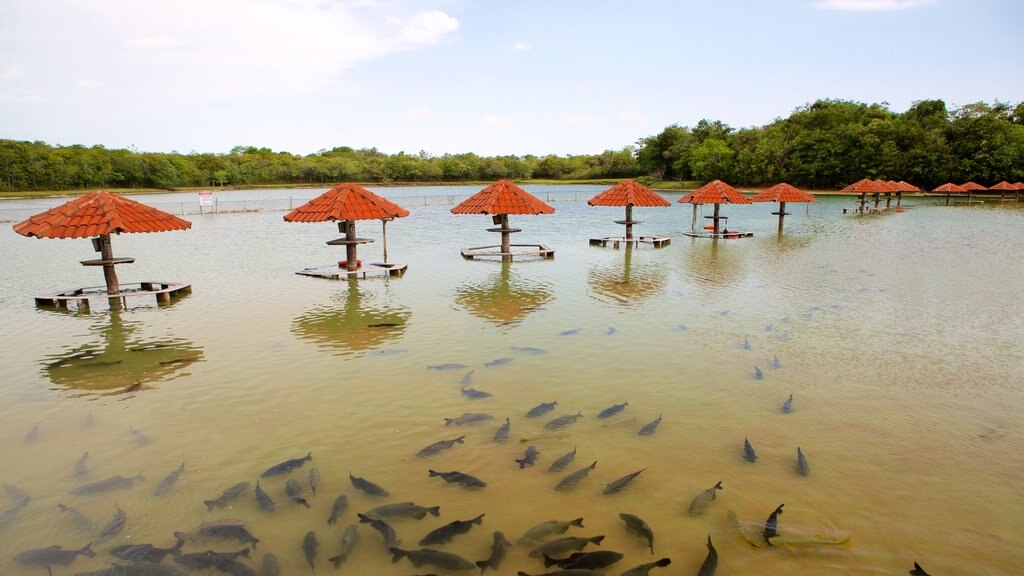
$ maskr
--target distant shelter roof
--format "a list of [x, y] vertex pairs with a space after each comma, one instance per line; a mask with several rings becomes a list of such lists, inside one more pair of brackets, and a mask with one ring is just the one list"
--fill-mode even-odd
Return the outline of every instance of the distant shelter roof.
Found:
[[935, 188], [932, 192], [956, 193], [965, 193], [968, 191], [960, 186], [953, 183], [946, 183]]
[[379, 220], [399, 218], [409, 216], [409, 211], [355, 183], [341, 183], [321, 195], [296, 208], [284, 216], [284, 221], [295, 222], [314, 222], [360, 220]]
[[961, 185], [964, 190], [973, 192], [974, 191], [982, 191], [989, 189], [985, 187], [972, 181]]
[[739, 204], [750, 204], [751, 201], [730, 185], [720, 180], [715, 180], [708, 183], [689, 194], [681, 198], [677, 203], [706, 204], [720, 204], [724, 203]]
[[146, 233], [190, 229], [191, 222], [128, 198], [104, 191], [95, 191], [29, 218], [13, 227], [16, 232], [25, 236], [43, 238], [82, 238], [113, 234], [142, 232]]
[[815, 197], [809, 193], [803, 191], [787, 183], [779, 183], [759, 193], [750, 199], [753, 202], [816, 202]]
[[641, 207], [669, 207], [671, 203], [644, 185], [628, 178], [589, 199], [588, 204], [592, 206], [610, 206], [619, 207], [631, 205]]
[[450, 213], [457, 214], [485, 214], [490, 215], [515, 214], [526, 215], [549, 214], [554, 213], [555, 209], [508, 180], [499, 180], [452, 208]]

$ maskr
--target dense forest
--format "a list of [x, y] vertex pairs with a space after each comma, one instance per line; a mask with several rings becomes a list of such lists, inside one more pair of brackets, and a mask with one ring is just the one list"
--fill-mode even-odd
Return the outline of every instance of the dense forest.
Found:
[[433, 156], [424, 152], [387, 154], [377, 150], [339, 147], [304, 156], [262, 148], [239, 146], [225, 154], [144, 152], [95, 146], [52, 146], [42, 142], [0, 140], [0, 191], [55, 190], [110, 188], [161, 188], [320, 183], [351, 181], [376, 183], [489, 181], [501, 178], [571, 180], [641, 177], [656, 181], [704, 181], [719, 178], [741, 186], [769, 185], [782, 181], [813, 189], [838, 189], [864, 177], [907, 181], [928, 189], [946, 181], [992, 184], [1005, 179], [1014, 182], [1024, 180], [1024, 103], [973, 103], [949, 110], [942, 100], [919, 101], [903, 114], [890, 111], [886, 105], [821, 99], [763, 127], [735, 129], [718, 120], [702, 120], [692, 127], [673, 125], [620, 150], [593, 155], [481, 157], [471, 153]]

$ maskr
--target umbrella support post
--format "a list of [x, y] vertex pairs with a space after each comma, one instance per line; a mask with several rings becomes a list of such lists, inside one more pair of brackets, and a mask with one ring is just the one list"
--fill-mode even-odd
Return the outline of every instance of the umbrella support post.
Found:
[[384, 264], [388, 263], [387, 243], [386, 230], [387, 219], [382, 219], [382, 237], [383, 257]]
[[892, 194], [887, 192], [886, 195], [886, 204], [885, 206], [887, 209], [891, 207], [890, 206]]
[[901, 196], [902, 192], [897, 192], [896, 195], [896, 207], [899, 208], [901, 204]]
[[509, 254], [511, 251], [509, 225], [507, 214], [500, 214], [500, 225], [502, 229], [501, 236], [501, 245], [500, 249], [502, 254], [502, 261], [507, 262], [511, 262], [514, 258]]
[[356, 271], [358, 267], [357, 250], [357, 239], [355, 229], [355, 220], [339, 221], [339, 232], [345, 232], [346, 250], [346, 270], [350, 272]]
[[632, 209], [632, 205], [627, 205], [625, 208], [625, 218], [626, 222], [625, 227], [626, 232], [625, 234], [625, 238], [627, 242], [633, 239], [633, 232]]
[[877, 191], [873, 195], [874, 206], [874, 210], [877, 214], [878, 210], [879, 212], [880, 195]]
[[949, 206], [950, 202], [950, 194], [948, 191], [947, 193], [945, 205], [948, 206]]
[[692, 215], [691, 232], [696, 233], [697, 211], [697, 204], [693, 204]]
[[781, 234], [783, 231], [784, 222], [784, 218], [786, 214], [785, 210], [786, 202], [780, 202], [779, 212], [779, 216], [778, 231]]
[[98, 238], [102, 260], [106, 262], [103, 266], [104, 277], [106, 286], [106, 291], [109, 296], [109, 304], [112, 309], [121, 309], [121, 304], [119, 282], [115, 268], [111, 242], [109, 234], [103, 234]]
[[866, 193], [861, 193], [860, 196], [860, 201], [859, 199], [860, 204], [859, 213], [863, 216], [865, 209], [866, 197]]
[[720, 217], [719, 213], [721, 204], [719, 203], [714, 203], [713, 222], [713, 232], [716, 236], [720, 232], [719, 221]]

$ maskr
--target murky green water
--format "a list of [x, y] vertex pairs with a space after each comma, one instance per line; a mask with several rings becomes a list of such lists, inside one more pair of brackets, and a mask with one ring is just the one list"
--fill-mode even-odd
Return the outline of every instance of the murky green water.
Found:
[[[172, 534], [218, 518], [241, 518], [260, 541], [250, 564], [258, 569], [263, 552], [277, 554], [284, 574], [309, 574], [301, 548], [304, 534], [315, 529], [321, 544], [317, 572], [330, 574], [342, 531], [358, 513], [392, 500], [442, 506], [440, 518], [392, 520], [405, 549], [441, 524], [486, 513], [483, 524], [441, 548], [475, 561], [487, 558], [495, 529], [513, 540], [544, 520], [586, 519], [570, 535], [606, 535], [602, 548], [626, 554], [607, 574], [668, 555], [673, 565], [651, 574], [696, 574], [710, 533], [720, 558], [718, 574], [906, 574], [916, 560], [932, 574], [1018, 574], [1024, 571], [1024, 390], [1024, 315], [1019, 303], [1023, 283], [1024, 205], [935, 206], [920, 198], [905, 212], [855, 218], [839, 214], [853, 199], [821, 199], [807, 215], [795, 206], [784, 237], [774, 235], [773, 205], [724, 208], [732, 227], [755, 231], [755, 238], [716, 242], [688, 239], [690, 207], [636, 210], [640, 233], [672, 236], [671, 247], [625, 251], [587, 246], [588, 237], [619, 234], [622, 211], [585, 205], [601, 188], [531, 188], [554, 201], [556, 215], [511, 218], [524, 231], [514, 240], [543, 242], [558, 250], [553, 261], [502, 263], [463, 261], [457, 248], [492, 243], [489, 218], [449, 215], [449, 206], [478, 188], [384, 189], [413, 213], [388, 225], [389, 259], [410, 264], [405, 277], [348, 283], [296, 276], [294, 270], [340, 259], [334, 225], [283, 223], [280, 210], [197, 216], [190, 232], [115, 237], [114, 253], [138, 258], [119, 270], [123, 281], [188, 279], [195, 292], [168, 307], [142, 306], [119, 312], [61, 313], [33, 308], [32, 294], [102, 283], [99, 272], [76, 263], [93, 256], [89, 242], [27, 239], [10, 232], [0, 235], [0, 303], [5, 321], [0, 350], [0, 479], [28, 491], [31, 501], [0, 529], [0, 574], [44, 574], [11, 561], [18, 551], [54, 545], [79, 549], [121, 508], [129, 515], [124, 531], [56, 575], [109, 567], [109, 548], [128, 542], [173, 546]], [[727, 510], [758, 529], [781, 502], [780, 535], [851, 538], [847, 547], [753, 548], [728, 525]], [[226, 509], [208, 512], [202, 502], [284, 460], [311, 452], [314, 460], [290, 475], [262, 480], [278, 511], [261, 513], [250, 489]], [[362, 524], [359, 542], [342, 573], [412, 574], [442, 570], [389, 561], [377, 532]], [[575, 446], [579, 454], [566, 473], [597, 461], [596, 469], [569, 493], [552, 490], [562, 475], [545, 472], [553, 460]], [[141, 473], [145, 480], [128, 489], [89, 497], [68, 493], [86, 482]], [[654, 557], [617, 517], [623, 511], [643, 517], [656, 533]], [[488, 482], [485, 489], [467, 490], [427, 476], [427, 469], [467, 472]], [[521, 547], [513, 548], [498, 573], [547, 571]], [[687, 516], [689, 501], [721, 479], [724, 489], [703, 517]], [[429, 443], [466, 434], [465, 443], [426, 460], [414, 455]], [[348, 472], [387, 487], [392, 498], [372, 498], [353, 489]], [[284, 493], [287, 477], [306, 485], [310, 509], [290, 503]], [[469, 411], [492, 414], [492, 422], [445, 428], [443, 421]], [[604, 484], [643, 467], [647, 470], [618, 495], [603, 496]], [[166, 495], [152, 495], [160, 479], [184, 462], [186, 472]], [[98, 525], [81, 532], [56, 504], [72, 505]], [[547, 419], [581, 411], [585, 417], [558, 432], [543, 429]], [[346, 493], [351, 506], [336, 526], [326, 524], [333, 500]], [[537, 466], [521, 470], [514, 462], [531, 443], [541, 451]], [[525, 419], [529, 408], [556, 399], [559, 406], [545, 418]], [[459, 392], [469, 371], [471, 386], [494, 396], [472, 401]], [[491, 437], [507, 416], [511, 422], [510, 441], [495, 445]], [[613, 418], [597, 420], [598, 411], [626, 400], [630, 406]], [[810, 475], [794, 472], [797, 445], [808, 455]], [[240, 549], [234, 542], [186, 546], [187, 551]], [[663, 422], [652, 437], [638, 437], [638, 430], [661, 414]], [[307, 475], [314, 466], [322, 476], [315, 498], [308, 492]], [[359, 223], [360, 236], [380, 237], [379, 223]], [[760, 457], [752, 464], [741, 458], [746, 436]], [[240, 192], [252, 201], [296, 192]], [[75, 477], [75, 464], [87, 450], [87, 477]], [[364, 261], [380, 259], [379, 244], [360, 252]], [[0, 493], [0, 514], [16, 506], [14, 499]], [[461, 370], [427, 370], [441, 363], [466, 364]], [[179, 199], [146, 197], [154, 206]], [[792, 393], [792, 413], [780, 408]], [[152, 440], [143, 445], [130, 427]]]

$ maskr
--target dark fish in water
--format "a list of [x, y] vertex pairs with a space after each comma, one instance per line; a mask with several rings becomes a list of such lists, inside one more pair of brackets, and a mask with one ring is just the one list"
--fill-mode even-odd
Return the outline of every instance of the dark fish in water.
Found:
[[806, 477], [809, 473], [809, 466], [806, 458], [802, 452], [801, 448], [799, 447], [797, 448], [797, 452], [796, 471], [801, 475]]
[[27, 492], [13, 484], [8, 484], [4, 483], [4, 489], [7, 496], [14, 504], [14, 507], [19, 509], [27, 506], [31, 498]]
[[476, 370], [471, 370], [471, 371], [464, 375], [460, 382], [460, 384], [464, 387], [470, 383], [472, 379], [472, 376], [475, 371]]
[[562, 471], [575, 460], [577, 449], [575, 445], [573, 450], [561, 456], [557, 459], [549, 466], [548, 471], [549, 473], [560, 472]]
[[794, 395], [790, 394], [787, 400], [782, 404], [781, 409], [782, 413], [790, 413], [792, 410], [793, 400], [793, 396]]
[[582, 550], [586, 545], [592, 543], [599, 546], [604, 539], [604, 535], [599, 535], [590, 538], [580, 537], [566, 537], [551, 541], [534, 548], [528, 555], [533, 558], [540, 558], [544, 556], [556, 556], [570, 552]]
[[517, 576], [604, 576], [604, 571], [585, 569], [574, 569], [566, 570], [560, 569], [553, 572], [548, 572], [541, 574], [534, 574], [532, 575], [522, 571], [517, 571]]
[[86, 464], [86, 460], [88, 459], [89, 453], [87, 450], [76, 462], [75, 467], [75, 477], [82, 477], [88, 475], [88, 470]]
[[597, 418], [601, 419], [608, 418], [620, 412], [629, 405], [628, 401], [621, 404], [617, 404], [605, 409], [598, 414]]
[[557, 400], [549, 403], [542, 403], [533, 408], [527, 412], [526, 417], [537, 417], [542, 415], [554, 409], [558, 405]]
[[295, 459], [291, 459], [278, 464], [271, 467], [261, 474], [260, 478], [265, 478], [288, 473], [295, 469], [303, 466], [306, 461], [312, 461], [311, 452], [310, 452], [304, 457]]
[[175, 532], [174, 537], [179, 540], [187, 540], [192, 542], [212, 540], [235, 540], [244, 545], [251, 543], [254, 548], [259, 541], [245, 527], [245, 523], [237, 520], [222, 519], [203, 523], [197, 528], [187, 533]]
[[94, 571], [86, 572], [77, 572], [74, 576], [186, 576], [186, 573], [174, 566], [169, 566], [152, 563], [132, 563], [117, 565], [113, 563], [110, 567]]
[[263, 556], [260, 576], [280, 576], [280, 571], [279, 562], [276, 556], [272, 553], [268, 553]]
[[374, 519], [362, 514], [356, 514], [361, 523], [367, 523], [382, 535], [385, 549], [389, 550], [393, 547], [399, 546], [401, 543], [392, 527], [382, 520]]
[[236, 484], [229, 488], [224, 490], [218, 498], [211, 500], [205, 500], [204, 503], [207, 507], [209, 512], [214, 508], [224, 508], [229, 502], [238, 498], [249, 488], [249, 482], [244, 481]]
[[453, 424], [459, 426], [474, 423], [492, 420], [494, 418], [490, 414], [480, 413], [465, 413], [461, 416], [456, 418], [444, 418], [446, 427]]
[[571, 329], [565, 330], [557, 334], [560, 336], [565, 336], [574, 335], [578, 334], [581, 330], [581, 328], [577, 328], [575, 329]]
[[564, 415], [547, 422], [543, 427], [550, 430], [559, 429], [577, 422], [575, 421], [583, 416], [581, 411], [574, 415]]
[[446, 472], [439, 472], [432, 470], [428, 470], [428, 477], [440, 477], [449, 483], [460, 484], [469, 488], [481, 488], [487, 486], [486, 482], [468, 474], [456, 471]]
[[717, 552], [712, 543], [710, 535], [708, 536], [706, 545], [708, 549], [708, 553], [698, 572], [698, 576], [714, 576], [717, 569], [718, 561], [718, 557]]
[[710, 507], [711, 502], [715, 500], [717, 491], [723, 489], [721, 481], [718, 481], [715, 485], [699, 494], [694, 498], [689, 507], [688, 512], [689, 516], [697, 516], [703, 514]]
[[38, 438], [38, 434], [39, 428], [38, 423], [33, 426], [33, 427], [25, 436], [23, 440], [23, 444], [28, 444], [34, 442]]
[[929, 576], [927, 572], [916, 562], [914, 562], [914, 569], [908, 572], [913, 576]]
[[419, 545], [423, 546], [444, 544], [452, 540], [455, 536], [468, 533], [474, 525], [481, 525], [484, 514], [482, 514], [470, 520], [457, 520], [434, 530], [427, 534], [424, 538], [420, 540]]
[[771, 367], [777, 369], [782, 367], [782, 366], [781, 362], [777, 356], [778, 355], [774, 355], [772, 360]]
[[445, 371], [443, 370], [460, 370], [465, 369], [470, 367], [464, 364], [450, 363], [442, 363], [444, 364], [432, 365], [427, 366], [428, 369]]
[[616, 333], [617, 331], [615, 327], [613, 326], [609, 326], [606, 331], [607, 336], [608, 335], [612, 335]]
[[154, 496], [161, 496], [169, 491], [171, 488], [179, 479], [184, 470], [184, 461], [179, 467], [167, 475], [158, 485], [154, 491]]
[[485, 367], [492, 367], [501, 365], [509, 363], [513, 361], [513, 358], [507, 357], [501, 357], [503, 358], [498, 358], [484, 364]]
[[315, 575], [315, 567], [317, 552], [319, 547], [319, 543], [315, 531], [310, 531], [306, 533], [303, 542], [303, 549], [305, 558]]
[[227, 574], [231, 576], [257, 576], [256, 571], [246, 565], [236, 561], [227, 559], [224, 559], [219, 561], [214, 567], [219, 571]]
[[545, 350], [540, 348], [530, 347], [516, 347], [514, 346], [510, 348], [515, 351], [523, 353], [536, 354], [545, 354], [548, 352]]
[[778, 516], [783, 513], [784, 504], [780, 504], [771, 514], [765, 525], [764, 532], [764, 540], [771, 546], [771, 538], [778, 536], [777, 528], [778, 524]]
[[174, 561], [193, 570], [201, 570], [213, 567], [217, 567], [228, 562], [232, 562], [238, 557], [249, 557], [250, 553], [249, 548], [234, 552], [221, 553], [208, 550], [203, 552], [184, 554], [174, 554]]
[[0, 514], [0, 530], [4, 529], [16, 519], [21, 509], [20, 507], [15, 507], [6, 510]]
[[12, 558], [19, 563], [29, 565], [35, 565], [45, 567], [50, 573], [50, 566], [56, 565], [63, 566], [68, 566], [80, 555], [88, 557], [94, 557], [95, 555], [91, 548], [91, 544], [88, 544], [82, 548], [77, 550], [65, 550], [60, 546], [55, 545], [44, 548], [27, 550], [17, 554]]
[[535, 464], [537, 457], [540, 453], [535, 446], [531, 445], [526, 450], [523, 458], [515, 460], [519, 465], [522, 470], [528, 465], [533, 466]]
[[402, 325], [401, 323], [397, 323], [385, 322], [386, 323], [381, 323], [367, 324], [367, 327], [372, 328], [397, 327]]
[[384, 497], [390, 496], [389, 492], [380, 486], [372, 482], [360, 477], [354, 477], [350, 471], [350, 480], [353, 486], [369, 495]]
[[662, 415], [659, 415], [659, 417], [647, 424], [639, 431], [638, 435], [645, 436], [649, 435], [653, 435], [660, 424], [662, 420]]
[[654, 562], [642, 564], [634, 567], [622, 573], [622, 576], [647, 576], [652, 569], [658, 567], [666, 567], [671, 564], [671, 559], [666, 557]]
[[436, 566], [450, 570], [471, 570], [474, 566], [472, 563], [458, 555], [446, 552], [429, 549], [414, 550], [408, 551], [400, 549], [396, 547], [393, 547], [388, 550], [392, 555], [392, 563], [396, 563], [404, 557], [409, 559], [412, 564], [417, 567], [427, 564]]
[[623, 489], [627, 486], [647, 468], [645, 468], [617, 479], [612, 482], [607, 484], [603, 492], [606, 495], [620, 492]]
[[131, 426], [130, 425], [129, 429], [135, 441], [138, 445], [144, 446], [149, 444], [153, 441], [150, 437], [138, 430]]
[[374, 518], [400, 517], [413, 518], [417, 520], [422, 520], [428, 513], [435, 517], [439, 517], [439, 506], [425, 507], [417, 505], [410, 501], [379, 506], [366, 512], [365, 515]]
[[178, 554], [184, 541], [178, 541], [174, 547], [170, 548], [158, 548], [150, 544], [131, 544], [118, 546], [110, 550], [110, 554], [116, 557], [124, 560], [142, 562], [159, 563], [169, 554]]
[[336, 523], [337, 519], [341, 516], [348, 507], [347, 496], [343, 494], [337, 497], [333, 505], [331, 514], [327, 521], [328, 525], [332, 525]]
[[490, 392], [482, 391], [472, 388], [466, 388], [464, 387], [460, 389], [461, 394], [471, 399], [481, 399], [493, 396]]
[[98, 545], [112, 538], [120, 533], [123, 529], [127, 520], [127, 514], [116, 505], [116, 512], [111, 520], [99, 533], [93, 543]]
[[94, 531], [96, 527], [94, 522], [75, 508], [58, 503], [57, 505], [60, 511], [66, 514], [71, 518], [77, 529], [81, 532], [85, 532], [90, 533]]
[[494, 442], [499, 443], [507, 441], [509, 435], [510, 429], [510, 420], [507, 416], [505, 423], [501, 425], [494, 435], [493, 440]]
[[754, 370], [754, 378], [758, 380], [763, 379], [764, 376], [762, 371], [757, 367], [755, 365]]
[[103, 493], [111, 491], [127, 489], [131, 488], [136, 481], [140, 481], [144, 479], [141, 474], [134, 477], [127, 478], [117, 475], [107, 478], [103, 480], [83, 485], [71, 490], [69, 494], [76, 495], [91, 495]]
[[685, 332], [688, 330], [686, 326], [683, 324], [677, 324], [677, 327], [676, 327], [678, 331]]
[[307, 500], [302, 497], [303, 493], [303, 489], [295, 479], [289, 479], [286, 483], [286, 492], [291, 500], [297, 504], [310, 508], [310, 505]]
[[571, 554], [569, 557], [560, 559], [552, 558], [546, 555], [544, 557], [545, 568], [555, 565], [567, 570], [578, 569], [594, 570], [608, 566], [621, 560], [625, 555], [612, 551], [602, 550], [593, 552], [579, 552]]
[[320, 480], [320, 473], [318, 469], [314, 468], [310, 470], [309, 477], [309, 481], [311, 489], [312, 494], [315, 498], [316, 494], [316, 488]]
[[481, 569], [481, 575], [489, 568], [497, 571], [506, 555], [508, 550], [512, 545], [499, 530], [493, 533], [493, 539], [491, 555], [487, 560], [478, 561], [474, 564]]
[[356, 524], [350, 524], [345, 530], [340, 540], [341, 549], [339, 554], [328, 559], [333, 564], [335, 569], [338, 569], [351, 553], [358, 539], [358, 530]]
[[743, 458], [751, 463], [756, 462], [757, 458], [756, 453], [749, 442], [749, 441], [746, 437], [744, 441], [743, 454]]
[[444, 440], [436, 442], [420, 450], [417, 454], [418, 457], [425, 457], [432, 456], [444, 450], [449, 449], [456, 443], [463, 444], [465, 436], [464, 435], [450, 440]]
[[581, 469], [566, 476], [556, 485], [555, 490], [558, 491], [563, 491], [568, 490], [574, 487], [594, 469], [596, 468], [596, 460], [589, 466]]
[[276, 505], [267, 493], [262, 488], [258, 479], [254, 492], [258, 505], [258, 507], [265, 512], [274, 512], [276, 509]]
[[562, 534], [566, 532], [570, 526], [583, 527], [583, 517], [568, 521], [557, 521], [553, 520], [544, 522], [528, 530], [517, 542], [517, 544], [524, 545], [528, 545], [554, 534]]
[[743, 347], [744, 350], [751, 350], [752, 348], [751, 344], [747, 338], [744, 338]]
[[625, 522], [627, 529], [647, 540], [652, 556], [654, 553], [653, 543], [654, 537], [653, 531], [647, 523], [642, 519], [635, 515], [626, 513], [620, 513], [619, 517]]

